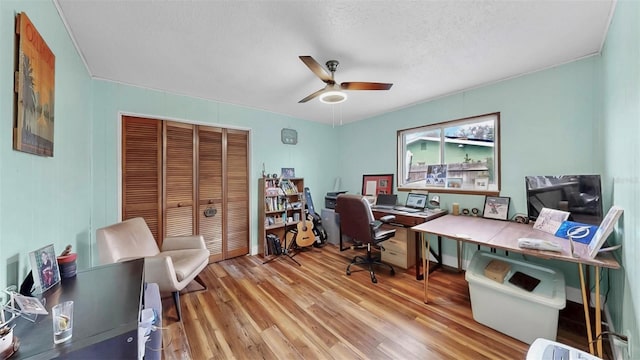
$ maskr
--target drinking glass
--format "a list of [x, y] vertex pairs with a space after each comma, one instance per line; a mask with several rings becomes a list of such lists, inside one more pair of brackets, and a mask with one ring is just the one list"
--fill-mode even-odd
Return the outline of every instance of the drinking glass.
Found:
[[54, 344], [58, 344], [71, 339], [73, 327], [73, 301], [67, 301], [56, 305], [52, 308], [53, 332]]

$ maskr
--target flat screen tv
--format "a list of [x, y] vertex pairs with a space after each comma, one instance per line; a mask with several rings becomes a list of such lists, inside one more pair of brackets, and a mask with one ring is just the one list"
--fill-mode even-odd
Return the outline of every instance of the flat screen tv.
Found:
[[599, 226], [603, 218], [603, 213], [600, 175], [562, 175], [558, 176], [525, 176], [528, 218], [532, 221], [536, 220], [542, 208], [548, 208], [566, 211], [570, 212], [569, 220]]

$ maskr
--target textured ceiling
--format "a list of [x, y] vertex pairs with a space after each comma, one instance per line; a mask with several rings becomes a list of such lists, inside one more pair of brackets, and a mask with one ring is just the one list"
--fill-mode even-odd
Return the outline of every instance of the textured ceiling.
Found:
[[[356, 121], [442, 96], [579, 59], [600, 52], [615, 4], [615, 0], [561, 1], [263, 1], [146, 1], [54, 0], [92, 76], [96, 78], [253, 108], [324, 123]], [[337, 82], [354, 81], [389, 82], [395, 85], [388, 91], [348, 91], [349, 99], [340, 105], [324, 105], [316, 99], [300, 105], [297, 101], [325, 86], [299, 59], [298, 55], [311, 55], [322, 65], [331, 58], [341, 61], [335, 75]]]

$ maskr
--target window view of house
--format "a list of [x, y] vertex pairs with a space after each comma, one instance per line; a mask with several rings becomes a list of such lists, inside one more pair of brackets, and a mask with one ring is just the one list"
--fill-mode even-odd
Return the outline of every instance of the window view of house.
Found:
[[463, 119], [450, 121], [427, 126], [399, 131], [398, 136], [399, 149], [398, 154], [398, 187], [406, 189], [437, 188], [453, 192], [478, 191], [499, 191], [499, 186], [498, 155], [499, 113], [495, 113]]

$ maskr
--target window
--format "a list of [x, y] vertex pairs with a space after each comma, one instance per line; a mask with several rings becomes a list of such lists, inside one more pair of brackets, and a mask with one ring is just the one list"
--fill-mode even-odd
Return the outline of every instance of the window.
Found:
[[499, 112], [455, 120], [398, 131], [398, 148], [397, 152], [398, 174], [398, 190], [428, 190], [436, 192], [483, 194], [498, 194], [500, 189]]

